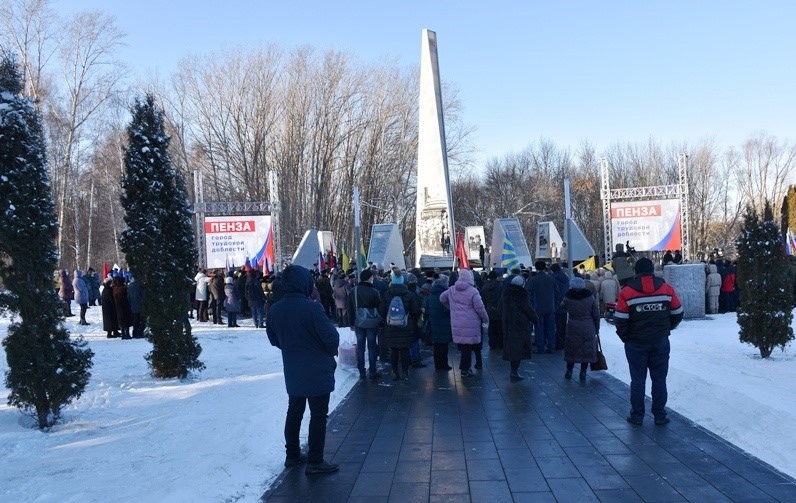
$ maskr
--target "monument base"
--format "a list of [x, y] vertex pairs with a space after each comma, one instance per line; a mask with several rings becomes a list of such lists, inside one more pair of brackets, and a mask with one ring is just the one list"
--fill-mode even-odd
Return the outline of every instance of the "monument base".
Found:
[[432, 269], [436, 268], [443, 269], [452, 269], [454, 264], [454, 257], [450, 255], [441, 256], [424, 254], [420, 256], [419, 264], [421, 269]]
[[698, 263], [693, 264], [668, 265], [663, 268], [663, 276], [666, 282], [671, 284], [674, 288], [684, 308], [684, 319], [696, 319], [705, 317], [705, 302], [706, 304], [705, 284], [706, 276], [704, 264]]

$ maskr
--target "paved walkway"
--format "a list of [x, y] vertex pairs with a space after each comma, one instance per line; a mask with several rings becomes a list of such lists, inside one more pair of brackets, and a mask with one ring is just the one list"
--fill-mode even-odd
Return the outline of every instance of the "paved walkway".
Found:
[[[576, 365], [574, 380], [564, 380], [562, 355], [535, 355], [532, 362], [522, 362], [521, 373], [527, 378], [518, 384], [509, 382], [507, 362], [485, 350], [485, 366], [476, 376], [461, 380], [458, 370], [435, 373], [433, 366], [413, 370], [408, 381], [358, 382], [329, 419], [325, 457], [341, 465], [339, 473], [307, 477], [301, 468], [286, 470], [262, 499], [268, 502], [549, 502], [751, 502], [796, 502], [796, 482], [674, 412], [668, 426], [655, 426], [649, 414], [642, 427], [627, 424], [629, 386], [604, 373], [589, 373], [586, 383], [578, 382]], [[456, 368], [459, 354], [451, 350], [450, 363]]]

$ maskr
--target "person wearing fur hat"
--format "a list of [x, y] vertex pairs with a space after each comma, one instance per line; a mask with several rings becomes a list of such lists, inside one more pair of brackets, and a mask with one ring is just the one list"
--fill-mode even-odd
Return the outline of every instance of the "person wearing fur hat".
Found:
[[503, 359], [510, 362], [510, 381], [517, 382], [524, 379], [519, 373], [520, 360], [531, 358], [532, 350], [531, 336], [534, 324], [538, 322], [538, 316], [532, 306], [528, 292], [524, 287], [524, 278], [520, 276], [515, 276], [505, 291], [500, 302], [500, 315], [497, 321], [491, 320], [490, 324], [495, 323], [502, 324], [502, 337]]
[[624, 343], [631, 381], [630, 390], [630, 399], [631, 409], [627, 421], [635, 425], [642, 425], [645, 414], [644, 398], [647, 372], [651, 380], [652, 411], [656, 425], [663, 425], [669, 422], [665, 408], [668, 397], [666, 382], [670, 351], [669, 334], [679, 324], [683, 317], [683, 306], [673, 287], [660, 278], [655, 276], [653, 263], [647, 258], [640, 258], [635, 265], [636, 277], [621, 289], [616, 307], [615, 322], [617, 334]]
[[484, 325], [488, 326], [489, 320], [488, 315], [480, 294], [475, 287], [472, 272], [467, 269], [461, 269], [457, 280], [453, 286], [441, 294], [440, 299], [441, 303], [450, 310], [453, 342], [457, 343], [461, 352], [460, 368], [462, 378], [474, 375], [470, 369], [473, 351], [475, 352], [476, 364], [476, 370], [482, 367], [482, 361], [480, 348], [482, 329]]
[[586, 379], [587, 370], [589, 363], [597, 362], [597, 337], [599, 333], [600, 321], [599, 308], [596, 299], [587, 287], [584, 278], [571, 278], [569, 287], [559, 307], [567, 313], [564, 352], [564, 358], [566, 362], [566, 368], [565, 379], [571, 379], [575, 363], [580, 363], [580, 373], [579, 377], [581, 381]]

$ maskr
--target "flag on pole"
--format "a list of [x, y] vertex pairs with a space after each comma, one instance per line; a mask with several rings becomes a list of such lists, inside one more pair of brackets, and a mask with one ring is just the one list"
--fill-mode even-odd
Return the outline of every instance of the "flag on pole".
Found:
[[344, 242], [341, 254], [341, 259], [343, 271], [348, 271], [350, 264], [350, 259], [347, 253], [347, 247]]
[[323, 253], [322, 251], [319, 251], [318, 264], [318, 268], [319, 272], [323, 272], [326, 268], [326, 264], [324, 260]]
[[106, 262], [104, 262], [102, 271], [103, 275], [100, 281], [104, 281], [109, 275], [111, 271], [111, 266]]
[[329, 268], [333, 270], [337, 267], [337, 262], [334, 249], [333, 242], [331, 242], [330, 245], [330, 250], [328, 254], [328, 256]]
[[252, 269], [251, 263], [249, 257], [247, 256], [245, 261], [244, 268], [245, 272], [247, 273], [251, 271]]
[[264, 275], [269, 275], [274, 272], [275, 260], [275, 255], [273, 241], [273, 225], [271, 222], [265, 241], [260, 249], [255, 255], [253, 259], [255, 266], [259, 265], [259, 269], [262, 270]]
[[463, 236], [461, 232], [457, 232], [456, 239], [456, 247], [455, 252], [458, 263], [458, 267], [461, 269], [469, 269], [469, 262], [465, 248]]
[[591, 256], [591, 257], [583, 261], [580, 265], [583, 265], [586, 271], [593, 271], [597, 269], [596, 264], [595, 256]]
[[510, 271], [513, 268], [519, 265], [519, 261], [517, 257], [516, 251], [513, 244], [508, 236], [504, 236], [502, 255], [501, 264], [502, 267]]
[[364, 245], [364, 241], [360, 242], [360, 265], [359, 263], [360, 270], [364, 270], [367, 266], [367, 254]]
[[787, 252], [790, 256], [796, 255], [796, 236], [789, 228], [787, 231]]

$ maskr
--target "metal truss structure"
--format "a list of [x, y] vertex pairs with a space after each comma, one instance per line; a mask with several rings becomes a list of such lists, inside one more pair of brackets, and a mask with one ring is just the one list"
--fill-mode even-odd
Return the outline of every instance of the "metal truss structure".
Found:
[[614, 247], [612, 240], [611, 215], [611, 201], [627, 201], [665, 199], [678, 199], [680, 204], [682, 253], [685, 260], [690, 258], [689, 216], [688, 201], [688, 182], [687, 178], [688, 164], [688, 155], [681, 152], [678, 156], [678, 170], [679, 184], [673, 185], [611, 189], [610, 184], [610, 176], [607, 158], [600, 159], [601, 177], [601, 196], [603, 211], [603, 219], [605, 243], [605, 261], [610, 262]]
[[193, 207], [195, 218], [195, 235], [199, 257], [200, 267], [205, 268], [207, 264], [205, 232], [204, 231], [205, 216], [272, 215], [272, 223], [274, 231], [274, 242], [277, 265], [283, 263], [279, 246], [279, 204], [276, 177], [274, 172], [269, 173], [270, 191], [272, 195], [273, 202], [254, 202], [250, 201], [238, 202], [229, 202], [219, 201], [205, 202], [203, 195], [203, 183], [201, 170], [194, 170], [193, 175], [195, 200]]

